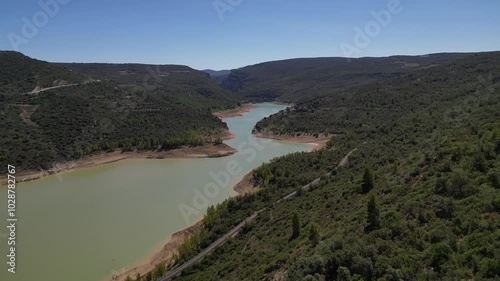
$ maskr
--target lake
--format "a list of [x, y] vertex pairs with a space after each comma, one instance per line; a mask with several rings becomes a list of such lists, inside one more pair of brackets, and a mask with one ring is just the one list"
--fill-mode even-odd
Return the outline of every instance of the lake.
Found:
[[232, 187], [248, 172], [273, 158], [294, 152], [310, 150], [310, 145], [260, 139], [253, 136], [250, 131], [258, 121], [285, 108], [285, 106], [273, 104], [261, 104], [243, 116], [224, 119], [232, 133], [236, 134], [236, 138], [225, 142], [239, 151], [235, 155], [221, 158], [145, 160], [130, 160], [89, 168], [64, 172], [58, 176], [49, 176], [39, 180], [17, 184], [17, 255], [16, 274], [7, 273], [7, 213], [7, 187], [0, 187], [1, 208], [0, 213], [0, 280], [25, 281], [29, 280], [52, 281], [102, 281], [124, 268], [137, 264], [162, 247], [170, 235], [188, 226], [202, 218], [208, 205], [217, 204], [236, 194]]

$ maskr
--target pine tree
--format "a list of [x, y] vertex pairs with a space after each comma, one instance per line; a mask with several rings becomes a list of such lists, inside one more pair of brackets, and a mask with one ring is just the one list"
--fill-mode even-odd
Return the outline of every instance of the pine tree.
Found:
[[339, 266], [337, 272], [337, 280], [340, 281], [350, 281], [351, 279], [351, 275], [349, 269], [345, 267]]
[[366, 230], [369, 231], [377, 229], [379, 226], [379, 212], [374, 194], [371, 194], [367, 205], [367, 220], [368, 226], [367, 224]]
[[301, 225], [300, 218], [298, 212], [295, 211], [293, 214], [292, 219], [292, 228], [293, 232], [292, 233], [292, 239], [295, 238], [297, 238], [300, 234], [300, 223]]
[[158, 264], [155, 269], [155, 277], [163, 277], [163, 274], [164, 276], [166, 270], [165, 265], [161, 264]]
[[318, 224], [313, 222], [314, 223], [311, 223], [309, 230], [309, 238], [312, 243], [313, 246], [315, 246], [319, 243], [320, 239], [320, 228]]
[[361, 186], [362, 188], [362, 192], [366, 194], [367, 193], [371, 190], [373, 189], [374, 185], [373, 181], [373, 177], [371, 171], [369, 167], [365, 167], [364, 173], [363, 176], [363, 182]]

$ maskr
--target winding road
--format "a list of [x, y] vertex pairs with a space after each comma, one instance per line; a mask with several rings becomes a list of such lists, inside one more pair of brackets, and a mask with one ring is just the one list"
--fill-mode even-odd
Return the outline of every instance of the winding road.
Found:
[[37, 94], [46, 91], [54, 89], [69, 87], [83, 85], [91, 83], [96, 83], [101, 81], [99, 80], [90, 80], [92, 81], [87, 81], [82, 83], [64, 84], [66, 85], [55, 86], [46, 88], [31, 90], [33, 91], [26, 93], [29, 94]]

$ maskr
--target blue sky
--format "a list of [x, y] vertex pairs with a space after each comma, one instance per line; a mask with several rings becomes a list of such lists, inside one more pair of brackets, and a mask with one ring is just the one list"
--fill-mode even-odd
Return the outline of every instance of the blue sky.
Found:
[[[468, 52], [500, 50], [500, 1], [494, 0], [475, 1], [457, 0], [401, 0], [397, 9], [388, 10], [389, 3], [396, 6], [396, 0], [215, 0], [44, 0], [38, 1], [16, 0], [3, 0], [0, 8], [0, 50], [16, 49], [34, 58], [51, 61], [66, 62], [135, 62], [157, 64], [184, 64], [195, 68], [230, 69], [265, 61], [299, 57], [352, 56], [385, 56], [397, 54], [422, 54], [440, 52]], [[383, 11], [391, 15], [390, 21], [378, 21], [371, 13]], [[368, 39], [369, 43], [356, 41], [356, 26]], [[51, 3], [48, 13], [40, 3]], [[348, 51], [343, 50], [341, 46], [349, 46]], [[27, 28], [31, 24], [36, 30]]]

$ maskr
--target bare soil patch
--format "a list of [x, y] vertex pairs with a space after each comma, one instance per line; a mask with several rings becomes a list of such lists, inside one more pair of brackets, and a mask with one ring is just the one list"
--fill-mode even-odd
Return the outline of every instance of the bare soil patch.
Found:
[[280, 135], [271, 133], [262, 133], [258, 132], [253, 134], [256, 136], [262, 138], [272, 139], [296, 143], [308, 144], [312, 145], [311, 151], [315, 151], [323, 148], [333, 135], [326, 136], [323, 134], [321, 134], [316, 137], [313, 135], [306, 135], [302, 134], [298, 136], [296, 135], [283, 135], [285, 134]]
[[251, 104], [245, 104], [240, 107], [235, 109], [234, 109], [223, 111], [218, 112], [214, 112], [213, 115], [219, 118], [227, 118], [241, 116], [253, 109], [258, 107], [258, 106]]

